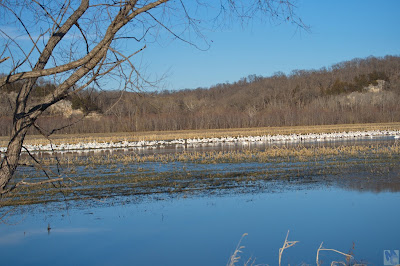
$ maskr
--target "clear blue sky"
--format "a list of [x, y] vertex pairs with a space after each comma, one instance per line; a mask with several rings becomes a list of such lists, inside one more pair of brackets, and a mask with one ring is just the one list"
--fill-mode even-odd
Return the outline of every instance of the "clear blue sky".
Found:
[[229, 29], [205, 32], [206, 37], [213, 41], [208, 51], [201, 51], [179, 41], [174, 41], [161, 45], [156, 43], [148, 45], [147, 49], [143, 52], [141, 60], [146, 67], [147, 74], [160, 76], [167, 72], [168, 77], [165, 81], [165, 89], [178, 89], [206, 87], [219, 83], [232, 82], [251, 74], [269, 76], [278, 71], [289, 73], [295, 69], [316, 69], [346, 60], [371, 56], [400, 55], [400, 0], [394, 0], [299, 0], [297, 13], [307, 25], [311, 26], [311, 32], [299, 32], [295, 26], [285, 23], [278, 25], [276, 23], [262, 22], [256, 19], [249, 25], [243, 28], [239, 25], [233, 24]]

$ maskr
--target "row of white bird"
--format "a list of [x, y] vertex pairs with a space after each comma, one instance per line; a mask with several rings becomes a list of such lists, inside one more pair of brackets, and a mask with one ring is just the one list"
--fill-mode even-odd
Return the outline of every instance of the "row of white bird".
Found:
[[[379, 136], [392, 136], [398, 140], [400, 137], [400, 131], [391, 131], [387, 130], [383, 131], [378, 130], [374, 131], [363, 131], [347, 132], [321, 133], [281, 135], [248, 136], [212, 138], [177, 139], [169, 141], [162, 140], [158, 141], [141, 141], [135, 142], [123, 141], [115, 143], [113, 142], [93, 142], [73, 144], [65, 143], [57, 145], [52, 144], [43, 145], [39, 144], [35, 145], [24, 145], [30, 151], [67, 151], [82, 150], [105, 149], [132, 148], [151, 148], [158, 147], [162, 148], [171, 145], [188, 145], [192, 146], [201, 144], [218, 143], [246, 144], [251, 143], [271, 143], [275, 142], [279, 143], [286, 142], [319, 141], [358, 138], [371, 138]], [[6, 152], [6, 147], [0, 147], [0, 152], [2, 153]]]

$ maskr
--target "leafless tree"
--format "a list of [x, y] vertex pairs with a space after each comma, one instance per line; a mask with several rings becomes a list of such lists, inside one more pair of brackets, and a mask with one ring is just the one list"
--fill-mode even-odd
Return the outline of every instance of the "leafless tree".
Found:
[[[37, 119], [52, 105], [94, 84], [101, 86], [101, 82], [106, 82], [112, 79], [119, 80], [124, 88], [138, 88], [152, 84], [144, 78], [135, 64], [135, 56], [153, 42], [172, 38], [182, 41], [201, 49], [208, 49], [207, 39], [202, 35], [202, 22], [207, 20], [210, 27], [225, 25], [229, 21], [236, 19], [245, 23], [252, 18], [266, 18], [293, 23], [300, 27], [304, 26], [294, 13], [295, 7], [291, 0], [256, 0], [248, 1], [222, 0], [218, 1], [148, 0], [56, 0], [52, 1], [38, 0], [0, 0], [0, 10], [2, 19], [0, 31], [0, 39], [2, 43], [0, 53], [0, 69], [6, 74], [0, 78], [0, 90], [10, 84], [20, 83], [13, 109], [13, 126], [7, 150], [1, 162], [0, 177], [0, 195], [7, 193], [21, 185], [34, 185], [26, 182], [10, 183], [17, 168], [25, 137], [29, 129], [34, 127], [47, 136], [55, 131], [46, 132], [37, 123]], [[56, 88], [38, 103], [32, 103], [31, 97], [39, 77], [44, 77], [56, 84]], [[211, 17], [205, 18], [202, 10], [207, 9]], [[46, 182], [61, 180], [57, 178]], [[127, 40], [135, 41], [128, 44]]]

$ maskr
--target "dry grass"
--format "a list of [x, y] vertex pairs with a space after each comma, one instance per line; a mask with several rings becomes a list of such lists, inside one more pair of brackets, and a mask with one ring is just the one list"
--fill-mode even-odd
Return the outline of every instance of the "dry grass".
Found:
[[[333, 249], [327, 249], [322, 247], [322, 242], [319, 248], [318, 247], [316, 258], [316, 262], [317, 266], [321, 265], [319, 258], [319, 255], [320, 251], [329, 251], [337, 253], [342, 255], [346, 257], [346, 262], [342, 261], [333, 261], [331, 262], [331, 266], [336, 265], [345, 265], [362, 266], [366, 265], [364, 264], [351, 263], [351, 259], [353, 259], [353, 255], [349, 254]], [[230, 257], [227, 266], [233, 266], [237, 264], [240, 260], [241, 259], [240, 255], [245, 247], [241, 245], [241, 243], [244, 237], [248, 235], [246, 232], [245, 234], [243, 234], [234, 252]], [[279, 249], [279, 266], [281, 265], [281, 259], [283, 251], [288, 248], [293, 246], [300, 241], [288, 241], [287, 238], [288, 240], [289, 230], [288, 232], [282, 248]], [[252, 262], [256, 261], [251, 258], [245, 262], [244, 265], [248, 265], [248, 262]], [[264, 265], [266, 264], [261, 264]]]
[[[241, 129], [220, 129], [198, 130], [166, 131], [138, 132], [103, 133], [80, 134], [62, 135], [55, 135], [51, 136], [52, 142], [55, 144], [67, 143], [74, 144], [81, 142], [108, 142], [131, 141], [144, 141], [165, 140], [199, 138], [211, 138], [216, 137], [241, 136], [277, 135], [278, 134], [284, 135], [295, 134], [322, 133], [358, 131], [381, 130], [400, 130], [400, 122], [394, 123], [384, 123], [362, 124], [329, 125], [307, 126], [281, 127], [239, 128]], [[26, 137], [25, 144], [49, 144], [48, 140], [42, 136], [38, 135], [30, 135]], [[9, 137], [0, 137], [0, 146], [6, 147]]]
[[244, 237], [248, 235], [247, 233], [244, 233], [239, 241], [235, 250], [233, 254], [231, 255], [227, 264], [227, 266], [234, 266], [241, 258], [239, 254], [243, 252], [242, 250], [246, 247], [241, 245], [241, 241], [242, 241]]
[[190, 152], [170, 153], [165, 154], [159, 153], [147, 155], [141, 155], [134, 153], [103, 156], [92, 156], [84, 158], [80, 157], [66, 157], [56, 158], [52, 157], [43, 159], [42, 163], [46, 165], [50, 165], [58, 163], [65, 165], [110, 165], [120, 163], [125, 164], [155, 162], [161, 163], [182, 162], [190, 162], [206, 164], [227, 163], [255, 162], [262, 163], [269, 162], [272, 160], [296, 161], [303, 162], [311, 159], [316, 160], [323, 158], [328, 159], [335, 158], [335, 160], [344, 159], [350, 157], [354, 157], [366, 159], [376, 158], [382, 155], [389, 157], [400, 155], [400, 145], [397, 143], [389, 146], [377, 145], [372, 146], [368, 145], [352, 146], [324, 147], [315, 146], [307, 147], [301, 145], [290, 147], [280, 147], [274, 146], [263, 151], [257, 150], [221, 151]]

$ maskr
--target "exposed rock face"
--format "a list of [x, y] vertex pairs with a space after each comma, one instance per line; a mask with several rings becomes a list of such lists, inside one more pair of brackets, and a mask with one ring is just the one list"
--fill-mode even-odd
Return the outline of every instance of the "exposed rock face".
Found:
[[390, 91], [376, 91], [372, 90], [374, 91], [370, 91], [363, 93], [357, 92], [353, 92], [343, 98], [341, 98], [341, 103], [343, 103], [346, 105], [353, 105], [357, 103], [359, 103], [369, 105], [383, 105], [381, 104], [392, 102], [390, 101], [396, 97], [395, 93]]
[[386, 81], [384, 80], [377, 80], [377, 83], [379, 84], [375, 85], [371, 84], [367, 87], [365, 89], [367, 92], [378, 93], [383, 91], [386, 85]]
[[81, 115], [84, 113], [80, 110], [76, 110], [72, 109], [72, 104], [70, 101], [66, 100], [62, 100], [49, 107], [49, 113], [52, 115], [62, 115], [68, 118], [69, 117], [73, 115]]
[[390, 101], [391, 98], [395, 97], [394, 93], [386, 90], [385, 89], [388, 85], [386, 81], [382, 80], [377, 80], [377, 85], [370, 84], [369, 86], [364, 88], [363, 92], [353, 92], [349, 94], [344, 97], [339, 97], [341, 102], [347, 105], [352, 105], [356, 103], [361, 103], [375, 105]]
[[[50, 115], [62, 115], [67, 118], [68, 118], [72, 116], [81, 116], [83, 115], [83, 111], [78, 109], [79, 110], [76, 110], [72, 108], [72, 103], [67, 100], [63, 100], [49, 107], [49, 111]], [[102, 115], [96, 112], [90, 112], [86, 117], [85, 115], [85, 119], [89, 119], [91, 120], [98, 121], [101, 119]]]
[[84, 118], [89, 119], [96, 121], [100, 121], [102, 117], [102, 115], [96, 112], [92, 112], [90, 113]]

